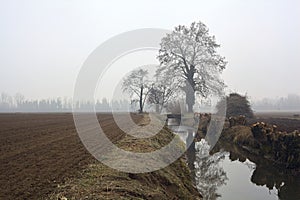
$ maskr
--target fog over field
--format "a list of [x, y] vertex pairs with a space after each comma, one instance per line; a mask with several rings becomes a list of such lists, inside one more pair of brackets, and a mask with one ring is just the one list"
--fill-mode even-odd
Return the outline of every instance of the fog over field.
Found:
[[[72, 96], [75, 81], [81, 66], [90, 53], [100, 44], [115, 35], [128, 31], [141, 28], [159, 28], [172, 30], [179, 24], [186, 25], [199, 20], [206, 24], [211, 34], [216, 36], [216, 41], [222, 46], [219, 50], [220, 54], [226, 57], [227, 65], [222, 75], [229, 91], [234, 92], [246, 93], [252, 100], [260, 100], [266, 97], [271, 98], [285, 97], [290, 94], [300, 94], [300, 86], [298, 82], [300, 71], [300, 62], [298, 54], [300, 50], [300, 2], [295, 0], [272, 0], [262, 1], [258, 0], [248, 1], [231, 0], [223, 1], [185, 1], [184, 5], [181, 1], [134, 1], [35, 1], [31, 0], [25, 1], [9, 1], [1, 0], [0, 5], [0, 69], [0, 91], [10, 94], [21, 93], [28, 99], [41, 99]], [[107, 96], [111, 89], [106, 82], [100, 96]], [[107, 79], [114, 80], [113, 75]]]
[[44, 199], [57, 200], [80, 199], [183, 199], [216, 200], [256, 199], [271, 200], [300, 199], [300, 40], [300, 0], [123, 0], [100, 1], [96, 0], [0, 0], [0, 199]]

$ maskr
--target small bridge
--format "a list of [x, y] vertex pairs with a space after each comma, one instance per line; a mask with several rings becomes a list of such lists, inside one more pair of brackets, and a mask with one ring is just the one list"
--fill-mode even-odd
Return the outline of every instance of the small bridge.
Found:
[[195, 135], [196, 129], [193, 127], [182, 125], [181, 124], [181, 120], [183, 116], [184, 115], [178, 114], [167, 114], [167, 118], [166, 123], [169, 128], [176, 134], [180, 136], [180, 137], [187, 145], [188, 147], [191, 144]]
[[167, 118], [166, 122], [168, 126], [179, 126], [181, 123], [181, 118], [184, 116], [181, 114], [167, 114]]

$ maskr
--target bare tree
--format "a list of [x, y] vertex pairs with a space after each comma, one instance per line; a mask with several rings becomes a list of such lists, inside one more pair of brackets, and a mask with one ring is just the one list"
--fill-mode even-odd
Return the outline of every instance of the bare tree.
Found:
[[3, 93], [1, 93], [0, 102], [0, 109], [7, 110], [12, 109], [14, 105], [13, 104], [13, 99], [9, 94], [1, 92]]
[[142, 113], [144, 108], [145, 103], [148, 95], [150, 91], [151, 85], [152, 85], [148, 79], [148, 71], [143, 69], [139, 69], [131, 72], [123, 81], [122, 88], [123, 88], [123, 92], [127, 92], [132, 96], [130, 97], [137, 96], [139, 102], [139, 112]]
[[23, 95], [20, 93], [16, 93], [14, 97], [16, 104], [17, 108], [21, 108], [22, 105], [25, 99], [24, 95]]
[[169, 74], [177, 78], [181, 85], [181, 89], [186, 93], [186, 102], [188, 106], [188, 112], [193, 112], [193, 106], [195, 103], [195, 92], [199, 94], [203, 97], [207, 97], [211, 92], [220, 93], [224, 85], [223, 81], [220, 78], [220, 74], [226, 65], [225, 59], [217, 54], [216, 50], [219, 46], [216, 42], [214, 36], [209, 36], [208, 29], [202, 22], [195, 23], [195, 22], [188, 27], [180, 25], [171, 33], [162, 39], [161, 46], [158, 57], [160, 62], [160, 66], [157, 73], [162, 74]]
[[220, 196], [217, 192], [218, 188], [226, 183], [228, 178], [226, 173], [222, 167], [221, 163], [225, 158], [226, 152], [219, 152], [212, 155], [209, 154], [210, 147], [207, 141], [203, 139], [199, 142], [197, 142], [195, 146], [196, 150], [196, 159], [194, 164], [195, 166], [195, 174], [196, 186], [199, 191], [203, 194], [203, 200], [216, 200]]
[[175, 96], [178, 91], [178, 85], [175, 80], [174, 77], [166, 76], [161, 76], [157, 74], [156, 75], [156, 82], [151, 88], [149, 93], [148, 100], [150, 104], [155, 104], [156, 108], [156, 112], [161, 112], [162, 110], [171, 99]]

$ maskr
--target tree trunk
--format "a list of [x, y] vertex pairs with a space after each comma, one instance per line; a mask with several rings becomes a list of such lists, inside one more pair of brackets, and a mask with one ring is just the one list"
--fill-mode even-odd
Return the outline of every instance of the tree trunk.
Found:
[[193, 80], [193, 75], [191, 75], [186, 81], [185, 91], [186, 95], [186, 103], [188, 107], [188, 112], [191, 113], [193, 112], [193, 107], [195, 103], [195, 84]]
[[159, 111], [160, 113], [159, 104], [155, 104], [156, 113], [159, 113]]
[[139, 102], [140, 108], [139, 112], [142, 113], [143, 113], [143, 86], [141, 86], [140, 95]]
[[186, 96], [186, 101], [188, 108], [188, 113], [193, 113], [193, 107], [195, 103], [195, 96], [194, 92], [192, 93], [188, 93]]

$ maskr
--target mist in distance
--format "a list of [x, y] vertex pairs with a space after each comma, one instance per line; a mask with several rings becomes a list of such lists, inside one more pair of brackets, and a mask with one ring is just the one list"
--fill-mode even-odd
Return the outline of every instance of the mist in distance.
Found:
[[[266, 108], [278, 110], [299, 109], [300, 84], [298, 84], [300, 69], [300, 62], [298, 54], [300, 50], [300, 2], [292, 0], [262, 1], [257, 0], [246, 2], [230, 0], [228, 1], [188, 1], [184, 4], [175, 1], [154, 1], [150, 2], [130, 1], [132, 6], [128, 6], [128, 2], [116, 1], [105, 2], [91, 1], [87, 2], [79, 1], [53, 1], [49, 2], [27, 1], [1, 1], [0, 10], [0, 63], [1, 71], [0, 76], [1, 110], [16, 108], [18, 104], [15, 98], [18, 93], [24, 95], [22, 105], [24, 109], [34, 110], [41, 105], [45, 105], [42, 110], [48, 109], [59, 110], [65, 108], [70, 110], [70, 103], [76, 78], [81, 66], [90, 53], [100, 44], [113, 36], [123, 32], [139, 28], [154, 27], [173, 30], [178, 24], [187, 25], [194, 21], [202, 20], [208, 27], [211, 34], [216, 36], [216, 40], [221, 46], [219, 53], [227, 58], [228, 64], [222, 75], [229, 91], [248, 95], [256, 109], [262, 109]], [[96, 92], [96, 98], [100, 103], [104, 97], [110, 103], [111, 82], [104, 82], [101, 91]], [[107, 80], [115, 80], [115, 75], [108, 75]], [[118, 66], [116, 62], [116, 68], [123, 69], [126, 64]]]

